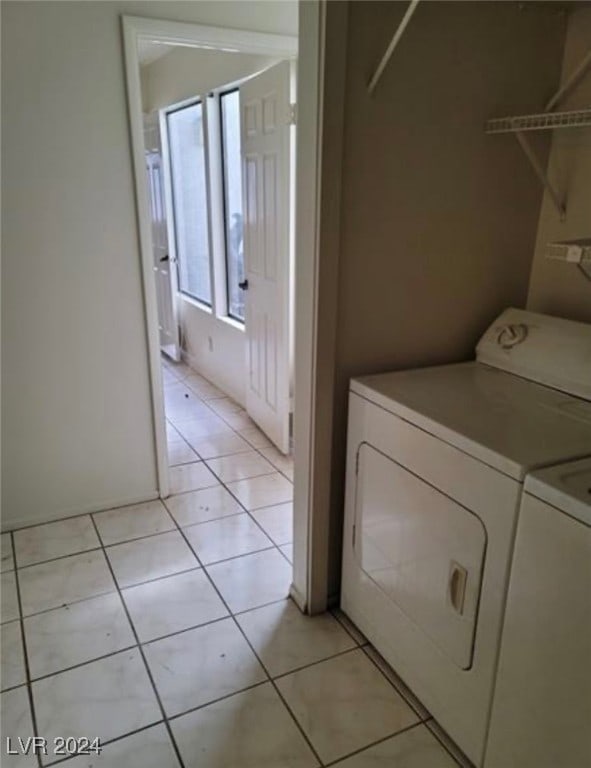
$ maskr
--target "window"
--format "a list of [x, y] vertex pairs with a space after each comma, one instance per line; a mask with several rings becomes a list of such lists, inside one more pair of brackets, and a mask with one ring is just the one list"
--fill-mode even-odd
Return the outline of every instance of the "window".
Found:
[[226, 273], [227, 311], [229, 316], [244, 323], [244, 293], [239, 287], [239, 283], [244, 280], [243, 227], [240, 122], [239, 93], [237, 88], [220, 94], [222, 166], [223, 182]]
[[168, 143], [170, 188], [172, 193], [172, 233], [177, 260], [178, 290], [210, 308], [216, 316], [230, 318], [241, 323], [245, 323], [245, 293], [239, 286], [245, 280], [243, 229], [241, 138], [240, 133], [240, 99], [238, 87], [233, 84], [204, 98], [197, 98], [166, 110], [166, 128]]
[[208, 231], [208, 208], [202, 103], [198, 102], [167, 113], [167, 121], [173, 201], [176, 253], [178, 260], [179, 290], [211, 307], [210, 253]]

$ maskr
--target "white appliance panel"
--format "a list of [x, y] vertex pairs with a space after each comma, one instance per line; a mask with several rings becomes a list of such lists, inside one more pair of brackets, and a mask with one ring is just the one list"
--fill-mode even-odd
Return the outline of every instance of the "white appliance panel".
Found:
[[527, 477], [524, 488], [529, 494], [549, 503], [588, 526], [591, 526], [591, 458], [586, 458], [579, 461], [556, 466], [533, 473]]
[[366, 443], [362, 443], [358, 449], [354, 543], [355, 554], [361, 568], [416, 626], [428, 635], [435, 645], [460, 668], [468, 669], [472, 662], [474, 636], [486, 542], [486, 533], [480, 520], [473, 514]]
[[487, 330], [477, 345], [477, 361], [591, 401], [591, 325], [517, 309], [511, 308], [504, 311]]
[[531, 469], [585, 456], [591, 454], [591, 403], [476, 362], [457, 364], [375, 375], [351, 380], [351, 389], [386, 410], [398, 415], [515, 479], [522, 480]]
[[[351, 392], [349, 410], [349, 436], [347, 454], [347, 480], [343, 558], [342, 608], [359, 627], [442, 726], [475, 764], [482, 764], [485, 739], [488, 722], [512, 543], [521, 487], [519, 483], [483, 464], [465, 453]], [[359, 447], [365, 443], [390, 458], [468, 510], [478, 510], [478, 516], [486, 530], [487, 540], [471, 666], [467, 671], [460, 666], [361, 569], [353, 544], [353, 531], [356, 515], [356, 464]]]
[[[517, 519], [525, 477], [529, 493], [561, 503], [571, 517], [553, 510], [556, 516], [588, 530], [591, 469], [580, 460], [591, 455], [591, 326], [509, 309], [485, 333], [479, 345], [477, 362], [390, 373], [351, 380], [343, 557], [342, 608], [360, 628], [473, 763], [482, 767], [489, 728]], [[529, 768], [516, 728], [518, 712], [532, 705], [530, 724], [545, 728], [549, 702], [544, 702], [544, 674], [553, 680], [553, 671], [541, 671], [543, 659], [557, 658], [550, 708], [559, 709], [578, 675], [589, 669], [580, 641], [555, 627], [540, 641], [533, 628], [541, 601], [548, 626], [559, 618], [591, 642], [591, 608], [588, 599], [591, 584], [590, 545], [579, 542], [569, 565], [571, 533], [560, 532], [537, 517], [548, 538], [549, 578], [535, 579], [546, 567], [543, 545], [531, 536], [530, 583], [515, 610], [514, 648], [523, 633], [530, 647], [515, 651], [514, 671], [535, 644], [528, 676], [514, 676], [507, 661], [505, 704], [510, 699], [513, 681], [520, 681], [513, 721], [501, 704], [505, 724], [498, 730], [496, 761], [484, 768]], [[591, 679], [573, 697], [579, 712], [565, 732], [579, 744], [587, 735], [579, 714], [591, 711]], [[445, 610], [440, 585], [446, 583], [451, 606], [466, 612], [464, 624]], [[549, 750], [553, 759], [545, 763], [541, 750], [531, 768], [562, 764], [557, 750]], [[571, 461], [567, 469], [534, 470]], [[515, 729], [503, 746], [503, 726]], [[560, 660], [563, 647], [578, 660]], [[580, 760], [576, 746], [564, 751]], [[560, 727], [547, 730], [560, 740]], [[532, 675], [536, 675], [536, 685], [527, 690]], [[574, 570], [580, 584], [571, 586]]]
[[528, 494], [524, 494], [519, 520], [490, 730], [484, 768], [582, 768], [591, 765], [591, 668], [590, 664], [591, 634], [591, 527]]

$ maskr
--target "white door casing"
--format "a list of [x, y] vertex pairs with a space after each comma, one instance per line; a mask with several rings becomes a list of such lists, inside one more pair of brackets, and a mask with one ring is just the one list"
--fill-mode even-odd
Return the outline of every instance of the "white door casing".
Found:
[[145, 154], [150, 210], [153, 254], [153, 269], [155, 281], [160, 344], [161, 350], [175, 361], [180, 360], [180, 345], [174, 286], [175, 278], [168, 240], [163, 165], [159, 126], [157, 121], [151, 120], [149, 116], [144, 123]]
[[247, 345], [247, 370], [246, 405], [249, 415], [283, 453], [289, 453], [290, 391], [290, 351], [291, 344], [290, 307], [290, 65], [287, 61], [276, 65], [249, 80], [240, 87], [241, 138], [243, 162], [244, 252], [247, 287], [245, 306], [245, 325]]

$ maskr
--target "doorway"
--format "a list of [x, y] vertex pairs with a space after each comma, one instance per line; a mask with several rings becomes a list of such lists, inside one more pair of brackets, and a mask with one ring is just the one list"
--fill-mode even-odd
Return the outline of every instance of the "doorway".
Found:
[[[141, 83], [138, 60], [138, 48], [142, 40], [156, 41], [161, 45], [201, 46], [230, 49], [235, 52], [272, 56], [279, 59], [294, 59], [297, 46], [295, 39], [231, 30], [210, 29], [193, 25], [125, 18], [124, 30], [127, 72], [130, 102], [130, 116], [134, 149], [138, 205], [145, 282], [147, 323], [152, 365], [151, 376], [154, 396], [155, 430], [157, 436], [160, 488], [160, 496], [167, 497], [170, 491], [166, 437], [163, 418], [158, 422], [164, 411], [164, 401], [160, 365], [160, 347], [154, 286], [154, 254], [149, 222], [149, 208], [146, 203], [147, 195], [145, 184], [145, 162], [143, 143], [139, 141], [143, 128], [141, 121]], [[308, 532], [310, 509], [308, 499], [300, 496], [299, 506], [302, 512], [299, 516], [296, 511], [295, 538], [301, 542], [296, 547], [292, 593], [301, 608], [306, 608], [310, 603], [308, 594], [309, 574]], [[301, 467], [300, 474], [302, 487], [309, 485], [307, 446], [302, 442], [295, 462]], [[223, 283], [214, 281], [212, 300], [216, 299], [216, 292]], [[174, 363], [170, 360], [166, 374], [174, 375]], [[309, 423], [312, 410], [307, 408], [302, 417]], [[189, 358], [188, 362], [192, 373], [207, 379], [192, 366]], [[171, 266], [171, 272], [178, 268], [178, 261]], [[312, 403], [312, 398], [302, 398], [302, 402]], [[312, 303], [312, 297], [307, 297], [307, 304]], [[293, 211], [293, 198], [289, 204]], [[209, 131], [209, 122], [204, 129]], [[303, 367], [309, 363], [303, 360]]]

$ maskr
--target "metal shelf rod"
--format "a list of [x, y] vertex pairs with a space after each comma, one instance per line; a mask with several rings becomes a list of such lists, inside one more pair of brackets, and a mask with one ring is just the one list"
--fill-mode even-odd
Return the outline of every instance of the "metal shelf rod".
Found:
[[382, 75], [411, 18], [417, 7], [419, 0], [411, 0], [409, 5], [388, 47], [368, 85], [369, 94], [372, 95]]
[[566, 210], [558, 194], [550, 182], [543, 169], [528, 140], [522, 132], [518, 131], [515, 134], [517, 140], [522, 148], [534, 171], [543, 185], [550, 195], [553, 202], [560, 216], [560, 220], [564, 221], [566, 217]]
[[559, 89], [554, 96], [550, 99], [545, 108], [547, 112], [552, 111], [556, 105], [560, 102], [567, 92], [573, 88], [578, 81], [584, 74], [591, 64], [591, 49], [576, 68], [572, 72], [565, 82]]

